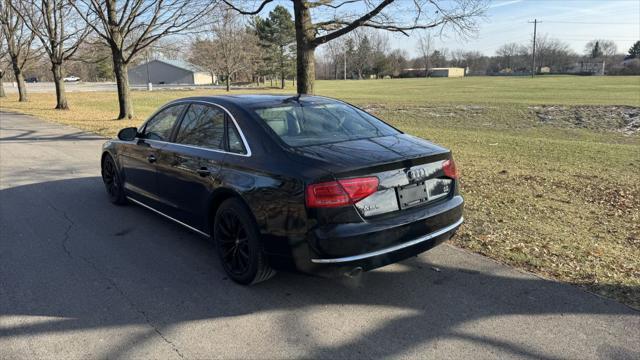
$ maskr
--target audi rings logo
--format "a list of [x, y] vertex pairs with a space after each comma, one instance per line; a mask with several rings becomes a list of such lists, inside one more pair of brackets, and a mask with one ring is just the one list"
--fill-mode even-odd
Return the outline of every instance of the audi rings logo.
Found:
[[421, 179], [426, 177], [427, 173], [426, 169], [422, 168], [417, 168], [419, 169], [411, 169], [407, 171], [407, 176], [409, 180], [409, 181], [413, 181]]

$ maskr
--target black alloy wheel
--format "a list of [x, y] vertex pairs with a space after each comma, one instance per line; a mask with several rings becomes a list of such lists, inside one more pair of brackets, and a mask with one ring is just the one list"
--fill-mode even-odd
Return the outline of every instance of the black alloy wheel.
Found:
[[106, 155], [104, 159], [102, 165], [102, 178], [107, 192], [110, 200], [112, 202], [115, 204], [122, 205], [127, 203], [122, 184], [120, 175], [113, 159], [110, 155]]
[[230, 278], [241, 284], [254, 284], [268, 279], [275, 274], [268, 264], [260, 242], [259, 232], [251, 214], [242, 201], [236, 198], [232, 198], [224, 201], [218, 210], [214, 222], [214, 239], [223, 267]]

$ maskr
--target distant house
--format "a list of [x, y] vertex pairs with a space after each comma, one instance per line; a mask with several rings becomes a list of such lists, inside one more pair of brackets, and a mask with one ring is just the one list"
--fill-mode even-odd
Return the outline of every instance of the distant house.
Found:
[[425, 68], [403, 68], [400, 72], [400, 77], [408, 78], [415, 77], [425, 77]]
[[447, 67], [449, 68], [430, 68], [428, 72], [429, 76], [432, 77], [464, 77], [465, 75], [465, 68], [451, 67]]
[[605, 63], [601, 61], [580, 61], [575, 63], [566, 70], [567, 73], [572, 74], [595, 75], [604, 75]]
[[143, 85], [150, 82], [154, 84], [202, 85], [209, 85], [215, 83], [216, 77], [209, 72], [193, 64], [180, 60], [166, 60], [154, 60], [131, 67], [128, 71], [129, 83], [136, 85]]
[[624, 66], [636, 66], [640, 65], [640, 57], [626, 56], [622, 62], [621, 65]]

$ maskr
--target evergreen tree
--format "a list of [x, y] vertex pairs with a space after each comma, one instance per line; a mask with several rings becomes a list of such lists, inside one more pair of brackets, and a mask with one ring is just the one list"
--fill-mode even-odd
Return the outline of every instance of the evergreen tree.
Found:
[[591, 57], [594, 59], [599, 58], [603, 56], [602, 50], [601, 50], [599, 41], [596, 41], [593, 48], [591, 52]]
[[629, 49], [629, 54], [631, 58], [640, 58], [640, 41], [636, 41], [633, 46]]
[[295, 58], [295, 28], [293, 20], [290, 13], [285, 7], [278, 5], [268, 14], [267, 18], [263, 19], [255, 16], [253, 24], [255, 30], [265, 54], [264, 59], [265, 65], [261, 70], [262, 73], [272, 75], [279, 75], [281, 82], [281, 87], [284, 88], [286, 76], [293, 74], [293, 66]]

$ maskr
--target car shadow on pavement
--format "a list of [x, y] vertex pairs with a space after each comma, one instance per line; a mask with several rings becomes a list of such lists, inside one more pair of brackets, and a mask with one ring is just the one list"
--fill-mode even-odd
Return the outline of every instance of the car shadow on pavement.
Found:
[[19, 134], [4, 137], [0, 137], [0, 142], [16, 142], [20, 141], [24, 142], [43, 141], [53, 141], [68, 140], [72, 141], [91, 140], [102, 140], [104, 137], [90, 133], [78, 131], [70, 133], [41, 136], [43, 135], [35, 135], [42, 133], [34, 130], [18, 129], [14, 128], [10, 130], [19, 132]]
[[[160, 336], [176, 353], [202, 357], [206, 355], [180, 345], [186, 341], [177, 329], [181, 324], [205, 320], [240, 321], [243, 316], [275, 313], [277, 320], [265, 325], [254, 319], [256, 328], [279, 334], [278, 339], [304, 349], [304, 358], [332, 358], [411, 356], [422, 357], [411, 352], [425, 344], [437, 345], [450, 340], [481, 344], [507, 356], [539, 358], [572, 357], [561, 345], [573, 342], [567, 329], [552, 328], [569, 318], [582, 325], [590, 323], [579, 315], [632, 316], [636, 324], [638, 313], [620, 304], [585, 293], [573, 287], [513, 271], [477, 256], [449, 248], [439, 249], [390, 267], [370, 272], [353, 279], [326, 279], [282, 272], [269, 281], [252, 287], [237, 286], [225, 276], [211, 242], [145, 209], [133, 205], [118, 207], [108, 202], [99, 176], [36, 183], [0, 190], [0, 319], [5, 319], [0, 329], [0, 339], [123, 327], [137, 324], [148, 330], [135, 332], [121, 344], [98, 356], [110, 358], [127, 357], [136, 348]], [[606, 358], [639, 358], [638, 349], [609, 344], [598, 347], [599, 356]], [[560, 347], [556, 349], [535, 346], [536, 338], [557, 337]], [[341, 341], [330, 342], [320, 338], [325, 331], [341, 337]], [[46, 321], [35, 322], [12, 320], [18, 317], [45, 317]], [[514, 317], [517, 326], [509, 329], [501, 322]], [[537, 324], [548, 327], [547, 333], [532, 328]], [[442, 253], [450, 254], [453, 259], [443, 258]], [[583, 339], [584, 344], [591, 344], [593, 339]], [[240, 344], [253, 342], [250, 336]]]

